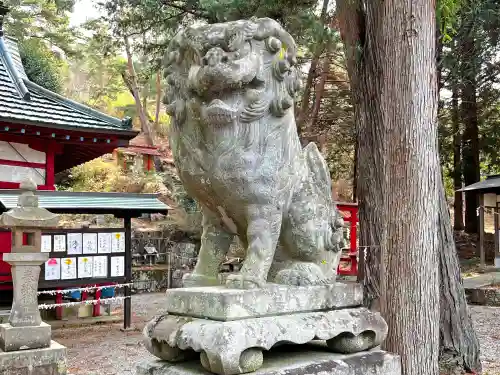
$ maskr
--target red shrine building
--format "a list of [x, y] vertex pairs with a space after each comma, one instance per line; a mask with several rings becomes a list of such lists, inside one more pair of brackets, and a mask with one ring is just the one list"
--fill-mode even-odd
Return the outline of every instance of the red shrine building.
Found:
[[[2, 34], [2, 18], [4, 9], [0, 6], [0, 63], [0, 192], [9, 191], [3, 189], [18, 189], [21, 181], [31, 178], [37, 185], [39, 190], [55, 190], [55, 174], [111, 152], [116, 149], [128, 146], [130, 140], [137, 136], [138, 132], [132, 129], [132, 122], [130, 118], [120, 119], [112, 117], [50, 91], [29, 80], [23, 66], [16, 41]], [[0, 283], [11, 279], [9, 265], [1, 260], [2, 253], [11, 252], [10, 232], [2, 231], [0, 235]]]
[[136, 136], [137, 132], [132, 130], [132, 122], [130, 118], [118, 119], [107, 115], [47, 90], [29, 80], [22, 65], [16, 41], [2, 35], [0, 39], [0, 189], [18, 188], [21, 181], [27, 178], [33, 179], [41, 190], [55, 190], [54, 177], [57, 173], [96, 158], [107, 153], [112, 153], [114, 149], [128, 146], [129, 140]]

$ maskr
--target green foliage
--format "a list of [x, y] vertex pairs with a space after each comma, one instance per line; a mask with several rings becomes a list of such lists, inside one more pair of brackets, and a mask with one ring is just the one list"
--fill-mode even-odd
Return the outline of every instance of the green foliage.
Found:
[[56, 58], [50, 50], [42, 43], [38, 40], [30, 39], [20, 43], [19, 48], [22, 61], [27, 75], [30, 80], [49, 90], [61, 94], [63, 81], [61, 73], [64, 66], [63, 62]]
[[452, 37], [456, 32], [455, 28], [457, 21], [457, 16], [463, 1], [464, 0], [438, 0], [436, 8], [436, 15], [439, 28], [442, 39], [445, 43], [451, 41]]
[[4, 0], [4, 4], [11, 9], [5, 21], [5, 28], [7, 35], [22, 41], [29, 39], [37, 39], [57, 46], [62, 49], [69, 55], [72, 51], [71, 45], [75, 42], [77, 35], [74, 30], [69, 27], [69, 19], [68, 12], [72, 11], [75, 0], [58, 0], [54, 1], [40, 0], [31, 0], [22, 2], [18, 0]]
[[65, 188], [69, 190], [73, 191], [108, 192], [148, 193], [157, 192], [160, 190], [161, 178], [153, 173], [142, 173], [126, 172], [113, 160], [105, 160], [101, 157], [94, 160], [78, 166], [71, 169], [69, 187]]

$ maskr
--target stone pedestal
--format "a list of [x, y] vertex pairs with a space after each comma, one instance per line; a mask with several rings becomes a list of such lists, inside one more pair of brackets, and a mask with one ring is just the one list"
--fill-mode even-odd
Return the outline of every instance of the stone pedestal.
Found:
[[[361, 375], [365, 374], [376, 375], [401, 375], [400, 357], [378, 350], [346, 355], [328, 353], [325, 348], [315, 347], [311, 345], [303, 345], [299, 347], [292, 347], [288, 346], [276, 349], [265, 353], [263, 367], [252, 374], [259, 375]], [[180, 363], [172, 363], [159, 361], [146, 361], [138, 365], [136, 375], [210, 375], [197, 361], [191, 361]]]
[[[261, 289], [245, 290], [210, 287], [175, 289], [167, 292], [167, 315], [158, 316], [144, 327], [145, 344], [147, 349], [157, 357], [168, 362], [181, 362], [199, 358], [201, 366], [208, 372], [223, 375], [233, 375], [252, 372], [268, 374], [260, 370], [265, 364], [263, 353], [287, 344], [305, 344], [320, 339], [324, 344], [318, 355], [330, 357], [331, 367], [337, 369], [322, 374], [336, 374], [343, 366], [341, 357], [332, 357], [333, 353], [351, 354], [368, 351], [380, 345], [387, 335], [387, 325], [380, 315], [361, 307], [362, 293], [360, 285], [353, 283], [338, 283], [334, 285], [306, 286], [301, 287], [269, 284]], [[159, 363], [142, 366], [143, 374], [189, 374], [190, 364], [175, 366]], [[299, 374], [304, 365], [297, 362], [294, 372]], [[354, 365], [349, 371], [360, 375], [359, 366]]]
[[5, 352], [28, 349], [36, 349], [49, 347], [51, 343], [51, 326], [43, 322], [42, 322], [37, 326], [26, 326], [16, 327], [8, 323], [4, 324], [0, 324], [0, 349]]
[[52, 340], [48, 347], [41, 349], [30, 349], [17, 351], [7, 352], [0, 350], [0, 374], [5, 375], [67, 375], [66, 348]]
[[17, 327], [39, 326], [42, 322], [38, 306], [38, 299], [37, 294], [39, 277], [41, 268], [40, 266], [48, 260], [48, 253], [6, 253], [2, 259], [11, 265], [11, 271], [12, 275], [14, 296], [9, 321], [12, 326]]

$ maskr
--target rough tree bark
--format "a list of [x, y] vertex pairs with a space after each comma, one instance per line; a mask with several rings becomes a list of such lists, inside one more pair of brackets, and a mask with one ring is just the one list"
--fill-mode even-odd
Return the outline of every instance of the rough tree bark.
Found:
[[[477, 95], [477, 90], [478, 62], [474, 20], [469, 18], [466, 23], [462, 27], [459, 33], [459, 44], [461, 65], [460, 69], [461, 81], [463, 84], [461, 92], [461, 115], [464, 126], [464, 130], [462, 140], [463, 172], [464, 182], [466, 186], [474, 183], [480, 180], [478, 112]], [[476, 192], [466, 192], [465, 197], [465, 230], [469, 233], [478, 233], [479, 227], [479, 222], [476, 211], [479, 205], [479, 198]]]
[[[403, 375], [438, 374], [439, 325], [438, 238], [438, 210], [435, 204], [438, 200], [438, 174], [439, 169], [437, 143], [437, 96], [435, 50], [435, 11], [433, 2], [422, 0], [403, 1], [399, 0], [375, 0], [365, 1], [342, 0], [337, 3], [343, 37], [346, 43], [350, 70], [354, 93], [358, 131], [358, 197], [360, 204], [361, 246], [379, 246], [378, 251], [371, 250], [366, 254], [378, 259], [379, 267], [364, 275], [378, 281], [368, 292], [377, 294], [369, 297], [377, 298], [380, 311], [391, 328], [383, 347], [402, 356]], [[348, 36], [355, 28], [350, 23], [356, 23], [358, 34]], [[378, 231], [378, 242], [371, 242]], [[373, 164], [367, 167], [366, 162], [370, 157]], [[378, 108], [373, 119], [372, 107]], [[375, 215], [379, 219], [372, 223]]]
[[[437, 150], [435, 112], [436, 104], [435, 77], [433, 52], [435, 44], [430, 31], [433, 27], [434, 14], [433, 3], [424, 1], [391, 1], [337, 0], [337, 9], [341, 34], [345, 45], [347, 62], [355, 107], [355, 122], [357, 127], [358, 161], [357, 195], [359, 200], [360, 234], [360, 278], [365, 288], [365, 304], [370, 308], [381, 311], [388, 321], [391, 332], [385, 347], [402, 355], [405, 374], [438, 374], [437, 340], [439, 336], [439, 359], [448, 374], [473, 370], [480, 372], [479, 347], [467, 306], [454, 244], [449, 213], [447, 208]], [[439, 252], [440, 295], [439, 332], [433, 322], [437, 321], [437, 288], [424, 284], [436, 285], [437, 272], [432, 263], [438, 264], [436, 248]], [[438, 238], [428, 238], [435, 246], [423, 241], [419, 233], [434, 229]], [[417, 182], [414, 176], [426, 169], [430, 175]], [[405, 159], [414, 159], [410, 165], [390, 164]], [[418, 233], [414, 230], [420, 225], [413, 220], [417, 217], [425, 222]], [[408, 146], [425, 152], [408, 153]], [[421, 268], [430, 279], [422, 278]], [[427, 94], [416, 96], [421, 90]], [[425, 258], [416, 259], [417, 253]], [[412, 96], [415, 87], [420, 89]], [[430, 133], [423, 134], [423, 127]], [[411, 322], [404, 322], [411, 315]], [[422, 142], [414, 142], [416, 136]], [[420, 187], [425, 179], [425, 188]]]
[[446, 201], [444, 185], [439, 175], [439, 229], [438, 233], [440, 247], [439, 252], [440, 294], [440, 347], [439, 354], [440, 374], [446, 374], [481, 373], [482, 367], [479, 357], [480, 347], [473, 325], [468, 308], [461, 275], [459, 271], [459, 261], [454, 240], [449, 210]]
[[463, 192], [459, 191], [462, 187], [462, 154], [461, 156], [462, 137], [460, 125], [459, 102], [458, 104], [459, 94], [458, 83], [455, 76], [453, 77], [452, 84], [452, 100], [451, 117], [453, 128], [453, 177], [455, 193], [454, 196], [454, 230], [464, 230], [463, 200]]

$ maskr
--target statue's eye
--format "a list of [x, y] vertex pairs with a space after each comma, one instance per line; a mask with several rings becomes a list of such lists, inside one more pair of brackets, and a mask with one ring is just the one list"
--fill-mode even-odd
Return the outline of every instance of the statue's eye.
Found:
[[228, 58], [225, 54], [221, 59], [222, 63], [227, 63], [228, 62]]

